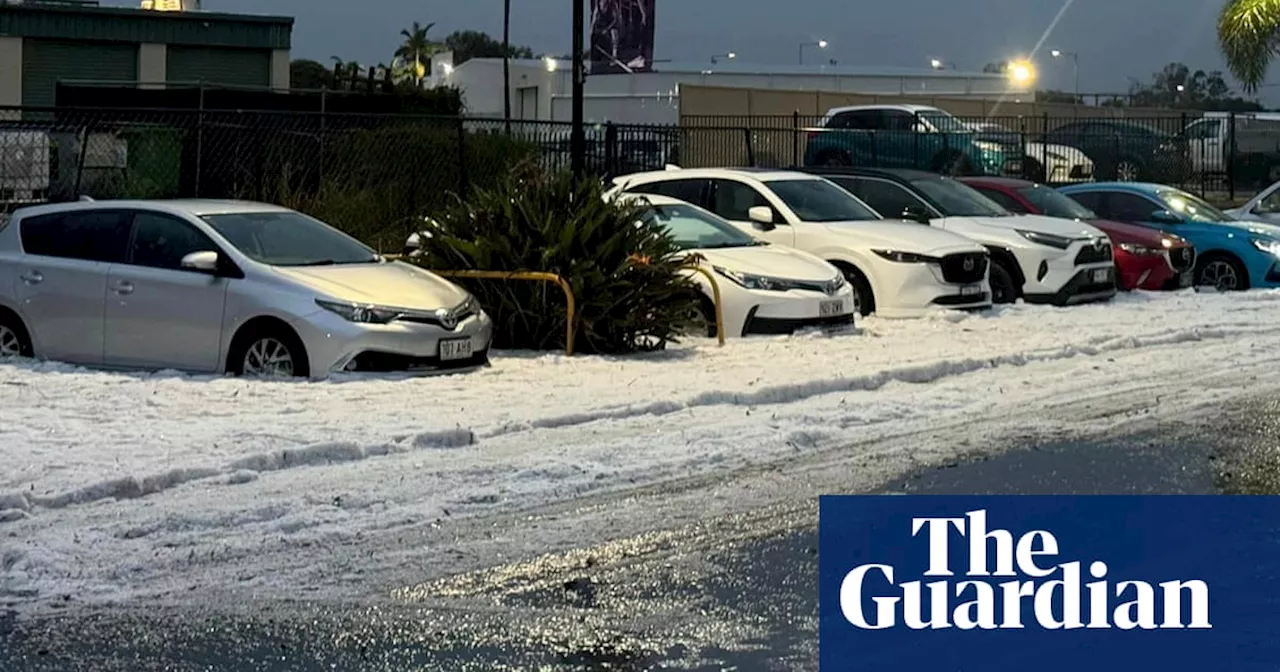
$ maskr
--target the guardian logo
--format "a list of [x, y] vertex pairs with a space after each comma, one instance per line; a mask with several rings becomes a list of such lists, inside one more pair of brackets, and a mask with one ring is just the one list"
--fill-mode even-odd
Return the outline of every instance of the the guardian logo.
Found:
[[[948, 578], [924, 582], [916, 580], [896, 584], [895, 579], [908, 569], [881, 564], [863, 564], [848, 572], [840, 583], [839, 605], [845, 619], [856, 628], [874, 630], [894, 628], [903, 625], [914, 630], [950, 628], [991, 630], [1025, 628], [1024, 615], [1028, 604], [1035, 625], [1045, 629], [1210, 629], [1208, 584], [1201, 580], [1168, 580], [1155, 585], [1141, 580], [1107, 581], [1108, 566], [1103, 560], [1060, 562], [1058, 543], [1051, 532], [1035, 529], [1016, 538], [1006, 529], [987, 530], [986, 510], [976, 510], [955, 518], [913, 518], [911, 536], [928, 538], [928, 566], [923, 577], [956, 577], [950, 564], [949, 543], [968, 541], [968, 565], [961, 581]], [[864, 610], [866, 597], [875, 607]], [[1085, 570], [1093, 580], [1083, 583]], [[1184, 596], [1189, 598], [1189, 608], [1184, 609]]]

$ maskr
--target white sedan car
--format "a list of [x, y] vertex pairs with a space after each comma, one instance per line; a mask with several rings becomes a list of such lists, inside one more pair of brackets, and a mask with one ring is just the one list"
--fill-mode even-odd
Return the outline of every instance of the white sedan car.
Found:
[[891, 317], [915, 317], [937, 309], [983, 309], [992, 304], [988, 272], [989, 258], [985, 247], [961, 235], [884, 218], [844, 189], [821, 177], [798, 172], [761, 169], [673, 169], [615, 177], [612, 193], [631, 193], [669, 196], [704, 207], [752, 236], [814, 255], [840, 269], [853, 288], [860, 313]]
[[[1040, 182], [1059, 184], [1092, 181], [1095, 167], [1093, 161], [1082, 151], [1074, 147], [1058, 144], [1049, 144], [1028, 139], [1024, 145], [1025, 156], [1028, 160], [1027, 170], [1028, 178]], [[980, 133], [999, 134], [1009, 137], [1020, 136], [1020, 134], [998, 123], [982, 122], [969, 124], [970, 128]], [[1026, 138], [1034, 138], [1035, 134], [1027, 134]]]
[[[777, 246], [750, 236], [714, 214], [674, 198], [648, 195], [645, 199], [652, 207], [648, 213], [667, 229], [680, 247], [699, 259], [698, 264], [716, 278], [721, 297], [722, 316], [726, 335], [787, 334], [809, 327], [839, 327], [853, 325], [855, 306], [853, 290], [838, 269], [819, 258], [792, 248]], [[691, 273], [705, 297], [695, 321], [709, 336], [715, 333], [712, 286], [701, 273]]]

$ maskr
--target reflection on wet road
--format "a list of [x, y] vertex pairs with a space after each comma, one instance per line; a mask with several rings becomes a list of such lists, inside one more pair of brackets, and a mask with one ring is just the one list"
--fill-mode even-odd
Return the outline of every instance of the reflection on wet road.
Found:
[[[400, 607], [376, 610], [253, 604], [244, 615], [207, 616], [194, 607], [177, 614], [152, 610], [69, 616], [22, 624], [0, 615], [0, 669], [6, 672], [91, 670], [220, 670], [265, 672], [303, 670], [795, 670], [816, 668], [817, 627], [815, 503], [745, 514], [731, 525], [660, 533], [405, 589]], [[1248, 464], [1275, 464], [1274, 427], [1280, 404], [1261, 403], [1229, 409], [1206, 426], [1166, 426], [1154, 431], [1088, 442], [1035, 446], [993, 458], [923, 471], [885, 485], [881, 492], [948, 494], [1208, 494], [1241, 482], [1244, 473], [1256, 484], [1267, 469], [1249, 468]]]

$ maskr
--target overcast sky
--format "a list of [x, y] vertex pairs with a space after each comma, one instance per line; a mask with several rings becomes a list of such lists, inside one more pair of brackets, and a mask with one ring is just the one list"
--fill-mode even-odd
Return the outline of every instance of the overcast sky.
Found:
[[[830, 44], [828, 57], [850, 66], [923, 66], [933, 57], [953, 62], [960, 69], [980, 70], [984, 63], [1030, 52], [1044, 38], [1038, 64], [1044, 87], [1071, 89], [1071, 64], [1049, 59], [1050, 48], [1079, 52], [1081, 89], [1086, 92], [1124, 92], [1131, 77], [1146, 81], [1167, 62], [1182, 61], [1193, 69], [1223, 69], [1215, 44], [1214, 23], [1224, 0], [1076, 0], [1046, 36], [1063, 0], [657, 0], [656, 59], [704, 62], [713, 54], [734, 51], [742, 62], [795, 64], [799, 43], [827, 39]], [[398, 41], [398, 31], [415, 21], [436, 23], [431, 35], [440, 38], [457, 29], [477, 29], [500, 37], [502, 0], [203, 0], [205, 10], [295, 16], [294, 55], [329, 62], [330, 55], [371, 64], [388, 60]], [[535, 52], [568, 53], [571, 36], [571, 0], [512, 0], [512, 42], [531, 46]], [[1265, 99], [1280, 98], [1280, 87], [1261, 90]], [[119, 0], [108, 0], [106, 4], [136, 4]]]

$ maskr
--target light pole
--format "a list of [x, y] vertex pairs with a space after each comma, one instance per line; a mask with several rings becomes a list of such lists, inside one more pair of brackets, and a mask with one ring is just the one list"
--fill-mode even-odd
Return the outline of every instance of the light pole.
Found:
[[585, 0], [573, 0], [573, 29], [572, 44], [573, 48], [572, 83], [572, 104], [570, 150], [571, 154], [571, 167], [575, 178], [581, 179], [585, 172], [585, 155], [586, 143], [584, 123], [584, 96], [585, 64], [584, 59]]
[[511, 84], [510, 61], [510, 22], [511, 0], [504, 0], [503, 33], [503, 66], [504, 88], [504, 113], [505, 129], [508, 137], [511, 133]]
[[712, 64], [717, 64], [720, 58], [725, 58], [730, 60], [734, 60], [737, 56], [735, 52], [726, 52], [728, 53], [713, 55], [710, 60]]
[[828, 45], [827, 40], [818, 40], [820, 41], [809, 43], [801, 43], [799, 46], [799, 64], [803, 66], [804, 51], [805, 47], [813, 46], [822, 49], [826, 49]]
[[1050, 52], [1053, 58], [1058, 59], [1069, 56], [1072, 60], [1073, 66], [1074, 92], [1078, 103], [1080, 97], [1078, 59], [1078, 53], [1055, 49]]

